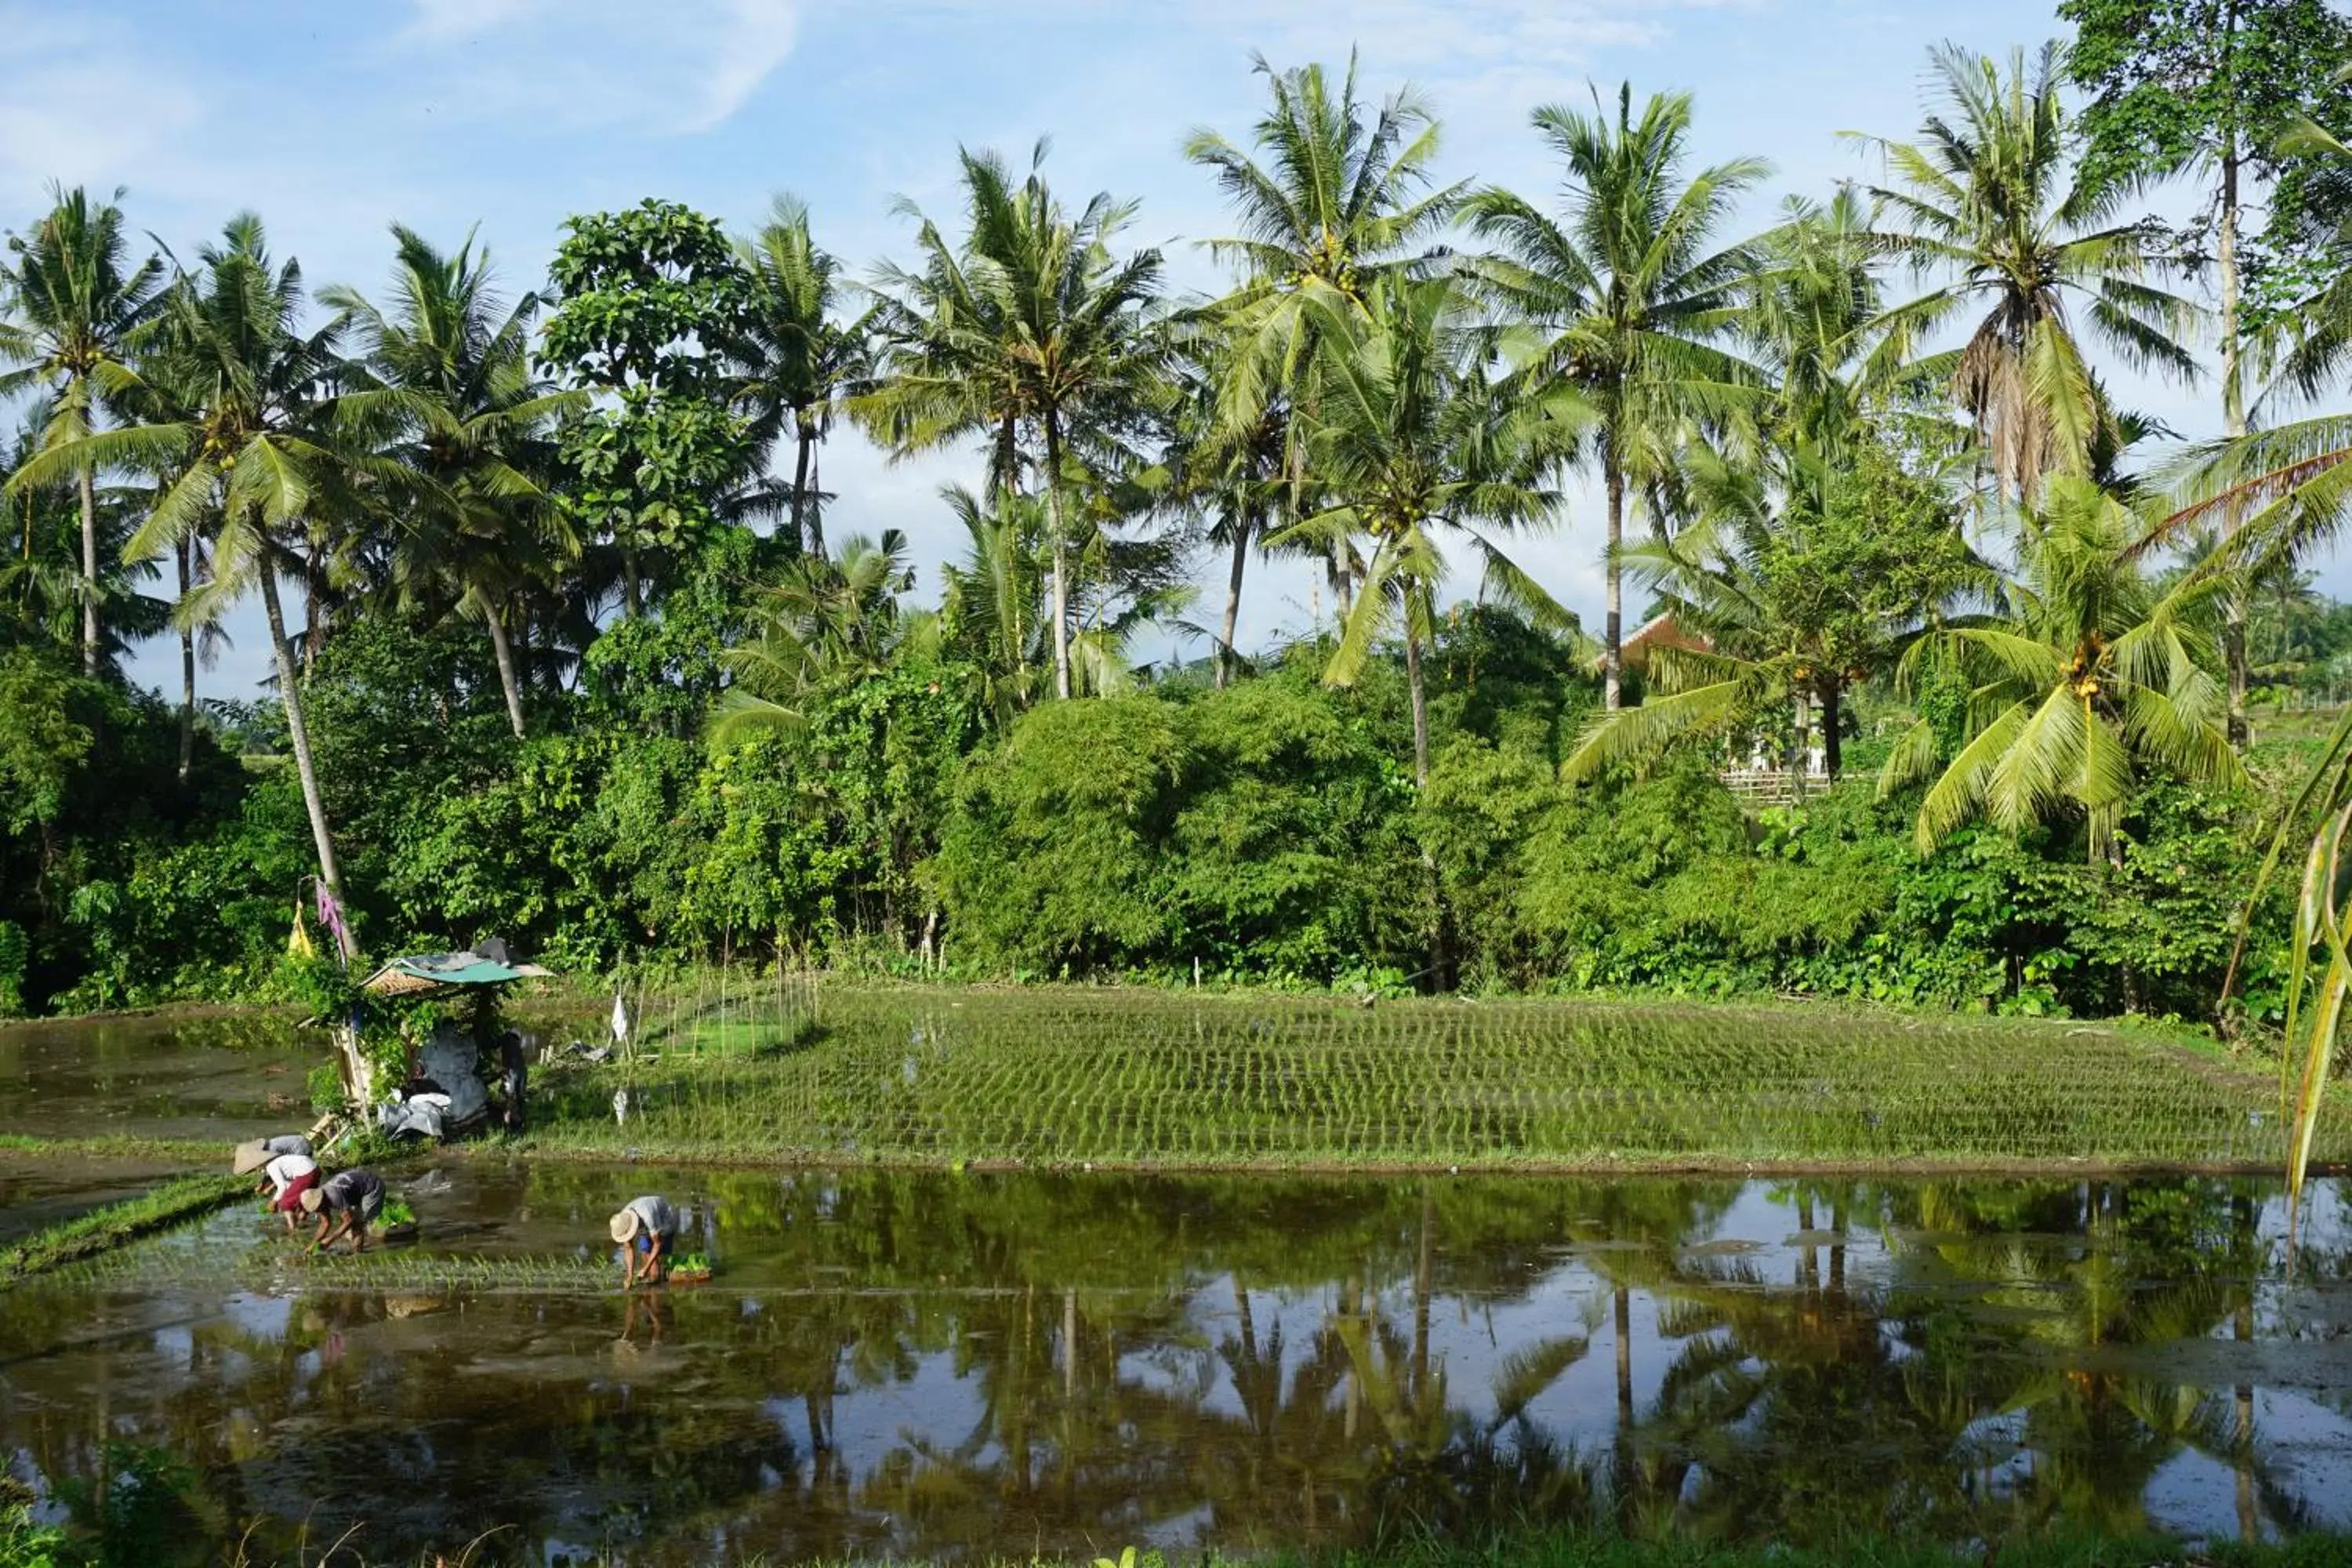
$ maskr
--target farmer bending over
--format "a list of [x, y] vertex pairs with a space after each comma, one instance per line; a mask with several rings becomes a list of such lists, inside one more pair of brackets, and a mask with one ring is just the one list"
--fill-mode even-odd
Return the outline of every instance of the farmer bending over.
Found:
[[262, 1168], [263, 1179], [260, 1189], [273, 1192], [268, 1208], [283, 1215], [289, 1235], [296, 1229], [298, 1209], [320, 1179], [319, 1164], [306, 1152], [281, 1152], [268, 1159]]
[[304, 1193], [300, 1200], [305, 1212], [319, 1216], [313, 1249], [323, 1250], [347, 1235], [352, 1239], [354, 1252], [364, 1250], [368, 1226], [379, 1215], [386, 1194], [383, 1181], [372, 1173], [357, 1169], [342, 1172]]
[[610, 1218], [610, 1232], [613, 1241], [625, 1249], [625, 1289], [634, 1286], [639, 1278], [641, 1258], [643, 1278], [649, 1283], [661, 1283], [681, 1225], [677, 1211], [665, 1197], [646, 1194], [635, 1199]]
[[[233, 1152], [233, 1174], [243, 1175], [257, 1172], [278, 1156], [291, 1154], [310, 1157], [315, 1152], [309, 1139], [299, 1134], [286, 1134], [274, 1137], [238, 1143]], [[258, 1192], [268, 1190], [267, 1178], [255, 1190]]]

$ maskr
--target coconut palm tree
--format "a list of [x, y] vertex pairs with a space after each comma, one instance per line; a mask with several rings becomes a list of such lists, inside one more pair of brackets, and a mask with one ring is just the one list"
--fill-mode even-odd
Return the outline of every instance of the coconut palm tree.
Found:
[[[1284, 433], [1287, 521], [1296, 523], [1310, 508], [1304, 429], [1286, 410], [1313, 407], [1317, 361], [1310, 296], [1319, 288], [1360, 303], [1375, 279], [1391, 271], [1427, 271], [1441, 257], [1433, 243], [1450, 222], [1466, 184], [1435, 186], [1430, 172], [1439, 149], [1439, 128], [1426, 103], [1408, 85], [1371, 107], [1360, 98], [1353, 54], [1337, 92], [1319, 63], [1277, 72], [1259, 55], [1254, 68], [1268, 79], [1271, 101], [1246, 150], [1212, 131], [1196, 131], [1185, 144], [1186, 158], [1209, 171], [1234, 207], [1235, 232], [1206, 242], [1214, 256], [1238, 267], [1241, 284], [1215, 308], [1231, 351], [1217, 380], [1217, 415], [1230, 439], [1246, 441], [1269, 424]], [[1343, 616], [1347, 611], [1356, 559], [1347, 541], [1331, 544], [1330, 567]]]
[[1954, 514], [1942, 487], [1909, 473], [1892, 453], [1857, 430], [1841, 439], [1841, 471], [1829, 477], [1804, 449], [1780, 457], [1790, 476], [1777, 501], [1757, 475], [1726, 463], [1709, 448], [1694, 448], [1685, 486], [1707, 504], [1675, 538], [1626, 547], [1623, 563], [1655, 591], [1655, 605], [1678, 635], [1646, 649], [1647, 694], [1641, 706], [1600, 713], [1561, 768], [1569, 783], [1591, 777], [1611, 763], [1643, 761], [1682, 737], [1794, 722], [1791, 752], [1804, 760], [1818, 727], [1825, 773], [1833, 784], [1842, 771], [1842, 713], [1847, 694], [1864, 679], [1885, 670], [1909, 643], [1945, 616], [1988, 576], [1953, 527]]
[[1759, 258], [1752, 242], [1721, 245], [1721, 234], [1740, 195], [1769, 172], [1760, 159], [1736, 158], [1685, 176], [1693, 110], [1687, 94], [1653, 95], [1634, 116], [1630, 84], [1621, 88], [1612, 114], [1597, 99], [1591, 114], [1557, 104], [1536, 110], [1533, 125], [1561, 161], [1562, 203], [1554, 214], [1505, 190], [1482, 190], [1466, 205], [1474, 233], [1496, 248], [1474, 265], [1485, 293], [1546, 339], [1524, 373], [1532, 385], [1572, 387], [1592, 412], [1585, 452], [1600, 468], [1607, 511], [1606, 608], [1602, 661], [1606, 708], [1622, 706], [1622, 574], [1618, 561], [1629, 494], [1653, 491], [1668, 479], [1686, 437], [1754, 405], [1762, 379], [1734, 343]]
[[992, 510], [975, 491], [952, 484], [940, 490], [941, 498], [964, 531], [967, 543], [961, 559], [942, 565], [942, 637], [955, 657], [973, 663], [982, 673], [984, 704], [1002, 725], [1034, 702], [1039, 686], [1038, 671], [1051, 667], [1051, 652], [1045, 647], [1046, 584], [1037, 561], [1047, 531], [1041, 504], [1033, 497], [999, 491], [1002, 504]]
[[1782, 224], [1759, 238], [1747, 319], [1742, 325], [1769, 390], [1761, 416], [1764, 466], [1784, 497], [1810, 489], [1818, 496], [1822, 481], [1869, 441], [1867, 396], [1862, 373], [1870, 343], [1869, 328], [1882, 310], [1883, 292], [1867, 200], [1849, 185], [1823, 204], [1792, 196], [1782, 204]]
[[372, 420], [386, 432], [379, 454], [396, 462], [403, 480], [393, 496], [387, 588], [402, 604], [436, 617], [455, 606], [479, 617], [488, 634], [514, 735], [526, 733], [522, 689], [508, 622], [521, 594], [577, 549], [541, 482], [554, 464], [551, 423], [583, 401], [581, 394], [557, 391], [533, 374], [530, 360], [530, 328], [541, 300], [529, 292], [509, 307], [499, 297], [488, 252], [476, 250], [471, 236], [455, 254], [445, 254], [405, 226], [394, 225], [395, 259], [387, 308], [348, 288], [330, 288], [320, 294], [358, 351], [354, 389], [341, 401], [346, 417]]
[[[260, 220], [248, 213], [231, 219], [219, 240], [199, 251], [198, 268], [168, 289], [155, 325], [155, 342], [131, 388], [161, 388], [155, 405], [176, 416], [105, 430], [51, 447], [20, 470], [12, 484], [39, 484], [70, 473], [118, 466], [174, 475], [123, 551], [126, 559], [149, 559], [208, 526], [218, 530], [211, 543], [213, 574], [176, 612], [188, 624], [209, 624], [236, 598], [257, 588], [265, 608], [289, 735], [314, 838], [320, 879], [339, 903], [345, 901], [334, 847], [319, 785], [278, 587], [280, 574], [308, 574], [325, 546], [314, 536], [325, 521], [366, 510], [365, 489], [395, 490], [413, 480], [394, 458], [360, 451], [339, 426], [335, 393], [348, 374], [335, 350], [341, 328], [334, 321], [307, 335], [299, 330], [304, 293], [299, 262], [272, 260]], [[349, 957], [348, 926], [339, 928]]]
[[806, 206], [791, 195], [778, 195], [769, 220], [751, 241], [738, 241], [738, 255], [749, 282], [748, 304], [736, 353], [742, 361], [740, 395], [752, 405], [752, 438], [768, 450], [789, 435], [794, 444], [793, 475], [789, 498], [793, 525], [806, 554], [824, 554], [816, 455], [842, 401], [870, 373], [872, 309], [847, 323], [836, 320], [843, 295], [837, 259], [814, 244]]
[[[2337, 535], [2352, 511], [2352, 416], [2322, 413], [2197, 444], [2185, 449], [2155, 479], [2170, 511], [2147, 535], [2149, 547], [2211, 532], [2219, 547], [2204, 552], [2204, 570], [2237, 574], [2247, 581], [2289, 569]], [[2337, 380], [2352, 353], [2352, 268], [2344, 268], [2282, 319], [2289, 331], [2276, 379], [2257, 405], [2259, 413], [2315, 400]], [[2306, 120], [2289, 133], [2286, 148], [2330, 162], [2336, 177], [2352, 169], [2352, 148]], [[2231, 627], [2233, 740], [2244, 742], [2244, 695], [2249, 679], [2242, 626]], [[2243, 595], [2231, 594], [2230, 606], [2237, 609]]]
[[[1991, 59], [1947, 45], [1930, 53], [1937, 94], [1916, 142], [1862, 138], [1883, 155], [1892, 184], [1871, 188], [1879, 213], [1878, 246], [1936, 286], [1879, 317], [1874, 370], [1879, 378], [1940, 378], [1976, 428], [1999, 492], [2028, 505], [2050, 473], [2087, 474], [2110, 414], [2084, 349], [2084, 334], [2135, 368], [2193, 381], [2197, 363], [2180, 341], [2200, 318], [2194, 303], [2147, 280], [2164, 270], [2155, 234], [2134, 210], [2137, 184], [2096, 176], [2075, 162], [2076, 138], [2062, 104], [2063, 53], [2053, 42], [2032, 59], [2016, 50], [2005, 71]], [[1938, 333], [1958, 324], [1969, 334], [1960, 348], [1927, 351]]]
[[1916, 837], [1923, 854], [1979, 812], [2005, 831], [2019, 832], [2071, 807], [2085, 814], [2094, 861], [2108, 853], [2116, 824], [2142, 770], [2158, 767], [2200, 784], [2231, 784], [2244, 775], [2227, 735], [2225, 694], [2206, 668], [2211, 651], [2196, 621], [2217, 584], [2193, 579], [2159, 596], [2129, 552], [2139, 531], [2130, 510], [2088, 479], [2062, 476], [2050, 480], [2021, 541], [2024, 572], [2007, 590], [2013, 610], [2004, 621], [1953, 626], [1912, 644], [1902, 667], [1907, 679], [1932, 659], [1946, 658], [1974, 681], [1963, 745], [1938, 774], [1936, 727], [1924, 718], [1897, 742], [1882, 774], [1881, 795], [1937, 773], [1918, 812]]
[[1423, 654], [1434, 628], [1436, 589], [1446, 571], [1437, 542], [1446, 536], [1470, 546], [1492, 584], [1512, 597], [1549, 603], [1488, 535], [1539, 522], [1556, 500], [1542, 480], [1582, 432], [1585, 408], [1565, 389], [1528, 399], [1494, 375], [1494, 334], [1472, 318], [1469, 300], [1454, 279], [1390, 277], [1378, 281], [1361, 306], [1334, 289], [1317, 290], [1314, 301], [1321, 394], [1308, 439], [1332, 504], [1286, 529], [1275, 541], [1363, 535], [1373, 547], [1363, 583], [1325, 674], [1331, 684], [1352, 684], [1386, 626], [1401, 625], [1412, 714], [1416, 781], [1427, 784], [1430, 758]]
[[904, 533], [892, 528], [875, 540], [851, 534], [835, 560], [810, 554], [789, 563], [779, 583], [765, 591], [756, 613], [757, 635], [728, 649], [722, 660], [733, 681], [719, 703], [711, 741], [723, 747], [755, 731], [794, 727], [802, 721], [801, 700], [809, 692], [840, 681], [878, 674], [912, 645], [935, 640], [938, 617], [901, 604], [916, 581]]
[[1619, 561], [1654, 592], [1654, 605], [1680, 636], [1648, 648], [1644, 703], [1600, 714], [1562, 767], [1568, 781], [1588, 778], [1611, 763], [1642, 761], [1687, 734], [1716, 734], [1793, 714], [1795, 755], [1804, 758], [1817, 712], [1826, 773], [1833, 784], [1841, 770], [1841, 706], [1853, 682], [1885, 667], [1913, 635], [1944, 613], [1978, 572], [1955, 531], [1939, 486], [1907, 470], [1872, 425], [1861, 372], [1878, 296], [1866, 203], [1850, 189], [1822, 205], [1794, 197], [1783, 205], [1784, 223], [1759, 239], [1744, 331], [1769, 388], [1757, 405], [1754, 449], [1732, 453], [1700, 439], [1686, 444], [1672, 484], [1686, 520], [1675, 537], [1620, 547]]
[[[2352, 144], [2306, 117], [2296, 117], [2278, 142], [2278, 153], [2316, 161], [2322, 195], [2315, 216], [2336, 230], [2329, 238], [2336, 268], [2292, 311], [2284, 313], [2273, 330], [2285, 338], [2278, 368], [2280, 386], [2265, 395], [2275, 399], [2282, 387], [2304, 397], [2316, 396], [2336, 378], [2352, 353], [2352, 268], [2343, 266], [2348, 244], [2352, 244], [2352, 213], [2345, 210], [2347, 176], [2352, 176]], [[2338, 72], [2338, 82], [2352, 82], [2352, 66]]]
[[[113, 203], [93, 203], [85, 188], [52, 188], [53, 207], [27, 237], [10, 237], [7, 294], [14, 296], [17, 321], [0, 316], [0, 363], [15, 363], [21, 368], [0, 375], [0, 401], [27, 385], [45, 385], [54, 396], [43, 441], [51, 447], [75, 446], [99, 427], [105, 401], [131, 376], [125, 365], [159, 300], [166, 269], [157, 255], [130, 265], [121, 210]], [[85, 673], [96, 673], [100, 658], [99, 532], [96, 470], [88, 468], [74, 476], [81, 514], [81, 646]]]
[[1172, 478], [1165, 500], [1202, 526], [1201, 542], [1227, 552], [1228, 567], [1221, 620], [1214, 633], [1214, 687], [1223, 690], [1241, 663], [1236, 646], [1244, 582], [1250, 557], [1264, 551], [1269, 524], [1280, 512], [1289, 489], [1287, 466], [1291, 432], [1280, 401], [1267, 403], [1255, 424], [1238, 429], [1226, 422], [1221, 406], [1240, 343], [1233, 334], [1212, 324], [1192, 335], [1174, 374], [1180, 389], [1163, 459]]
[[879, 321], [884, 345], [879, 385], [858, 405], [867, 421], [903, 453], [979, 436], [991, 441], [991, 488], [1013, 490], [1025, 464], [1037, 469], [1046, 503], [1052, 556], [1052, 634], [1057, 696], [1071, 695], [1070, 479], [1081, 461], [1099, 471], [1118, 462], [1122, 437], [1144, 410], [1166, 399], [1170, 342], [1159, 314], [1160, 253], [1149, 247], [1120, 258], [1112, 247], [1135, 209], [1099, 194], [1073, 217], [1042, 177], [1042, 142], [1026, 178], [1016, 185], [1003, 161], [991, 153], [961, 153], [969, 232], [955, 247], [916, 208], [922, 271], [886, 268], [879, 283], [887, 300]]
[[[64, 478], [56, 483], [13, 488], [0, 501], [0, 644], [23, 640], [71, 646], [79, 638], [88, 595], [78, 566], [81, 521], [77, 484]], [[97, 487], [93, 500], [101, 567], [99, 584], [100, 654], [106, 665], [121, 658], [133, 638], [155, 635], [167, 627], [170, 604], [138, 591], [159, 574], [153, 562], [123, 563], [119, 552], [141, 514], [135, 487], [110, 485]], [[51, 402], [41, 396], [26, 406], [14, 438], [0, 445], [0, 473], [10, 473], [39, 455], [56, 421]]]
[[[944, 563], [940, 636], [943, 648], [982, 671], [984, 704], [1002, 724], [1033, 703], [1051, 666], [1051, 528], [1039, 497], [1007, 493], [993, 509], [970, 489], [950, 485], [940, 492], [968, 541], [961, 559]], [[1084, 513], [1067, 555], [1074, 624], [1068, 641], [1072, 690], [1080, 695], [1112, 695], [1129, 689], [1135, 673], [1131, 646], [1148, 626], [1166, 625], [1194, 592], [1183, 580], [1181, 542], [1163, 538], [1125, 542], [1108, 536], [1095, 515]]]

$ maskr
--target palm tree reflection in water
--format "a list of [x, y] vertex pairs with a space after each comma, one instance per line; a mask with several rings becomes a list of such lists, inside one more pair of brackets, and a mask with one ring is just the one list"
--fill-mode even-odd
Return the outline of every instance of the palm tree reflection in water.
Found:
[[[1247, 1546], [1360, 1542], [1385, 1530], [1604, 1523], [1635, 1535], [1802, 1541], [1878, 1531], [1992, 1541], [2060, 1523], [2127, 1533], [2156, 1523], [2245, 1534], [2309, 1523], [2326, 1462], [2264, 1443], [2255, 1361], [2291, 1331], [2265, 1279], [2264, 1196], [2216, 1181], [2085, 1184], [1350, 1181], [962, 1178], [878, 1173], [784, 1180], [747, 1173], [703, 1176], [726, 1219], [722, 1282], [675, 1297], [658, 1327], [602, 1297], [339, 1295], [298, 1299], [281, 1327], [229, 1310], [207, 1320], [162, 1369], [135, 1349], [13, 1360], [0, 1438], [55, 1479], [100, 1476], [124, 1432], [183, 1459], [203, 1534], [290, 1535], [306, 1510], [367, 1520], [376, 1552], [497, 1522], [531, 1542], [604, 1540], [641, 1562], [693, 1561], [715, 1541], [825, 1558], [983, 1551], [1076, 1554], [1116, 1540]], [[537, 1168], [482, 1199], [486, 1210], [596, 1213], [613, 1173]], [[89, 1299], [66, 1291], [0, 1299], [0, 1357], [81, 1328]], [[2221, 1480], [2216, 1517], [2150, 1516], [2152, 1484], [2178, 1458]], [[395, 1497], [349, 1497], [352, 1475], [433, 1479]], [[286, 1445], [271, 1433], [296, 1416], [331, 1440]], [[88, 1391], [104, 1375], [110, 1432], [91, 1431]]]

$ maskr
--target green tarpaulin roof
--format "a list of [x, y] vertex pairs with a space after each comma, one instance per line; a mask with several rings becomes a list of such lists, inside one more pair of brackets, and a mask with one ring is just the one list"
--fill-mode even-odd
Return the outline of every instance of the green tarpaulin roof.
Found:
[[405, 956], [388, 963], [364, 983], [364, 989], [380, 994], [397, 994], [437, 986], [475, 986], [504, 984], [521, 978], [545, 976], [551, 972], [536, 964], [501, 963], [474, 952]]

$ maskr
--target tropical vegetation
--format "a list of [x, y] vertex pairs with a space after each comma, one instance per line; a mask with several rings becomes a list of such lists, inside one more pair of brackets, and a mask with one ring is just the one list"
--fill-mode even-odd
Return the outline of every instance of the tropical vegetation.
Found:
[[[1180, 293], [1130, 199], [1058, 186], [1048, 157], [959, 149], [953, 205], [905, 205], [907, 252], [865, 267], [824, 247], [824, 216], [785, 195], [743, 230], [667, 200], [572, 218], [541, 279], [499, 268], [478, 237], [390, 229], [388, 278], [313, 289], [249, 213], [179, 255], [144, 242], [122, 196], [59, 189], [0, 268], [0, 1011], [43, 1012], [270, 989], [294, 935], [351, 955], [503, 939], [562, 968], [737, 960], [939, 974], [1360, 990], [1773, 992], [2002, 1011], [2207, 1016], [2332, 1033], [2346, 985], [2334, 906], [2261, 875], [2269, 845], [2343, 809], [2327, 713], [2352, 696], [2352, 616], [2312, 575], [2352, 496], [2352, 417], [2336, 411], [2352, 331], [2345, 19], [2303, 0], [2238, 4], [2214, 33], [2196, 5], [2064, 4], [2074, 38], [2000, 59], [1934, 50], [1919, 125], [1861, 139], [1866, 177], [1840, 191], [1777, 193], [1764, 160], [1697, 161], [1705, 105], [1616, 83], [1529, 112], [1558, 184], [1535, 193], [1438, 177], [1439, 104], [1344, 65], [1260, 63], [1265, 112], [1171, 146], [1227, 204], [1217, 290]], [[961, 482], [898, 511], [826, 486], [847, 440], [965, 465]], [[2219, 398], [2216, 439], [2185, 442], [2120, 399], [2153, 374]], [[203, 668], [257, 600], [271, 672], [261, 691], [204, 690]], [[1599, 536], [1603, 622], [1590, 637], [1554, 564], [1571, 529]], [[154, 638], [177, 639], [177, 692], [132, 679]], [[2194, 222], [2157, 222], [2170, 188], [2197, 196]]]

